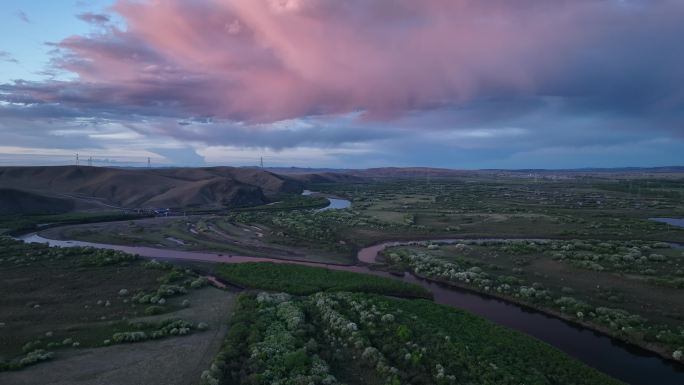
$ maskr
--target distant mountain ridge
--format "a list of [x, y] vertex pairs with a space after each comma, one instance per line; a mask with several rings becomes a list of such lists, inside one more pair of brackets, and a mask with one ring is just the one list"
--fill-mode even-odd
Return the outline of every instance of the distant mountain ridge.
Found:
[[425, 167], [386, 167], [363, 169], [341, 169], [297, 168], [293, 167], [287, 168], [269, 168], [268, 170], [278, 174], [291, 175], [325, 174], [329, 175], [342, 174], [365, 178], [400, 177], [451, 177], [481, 175], [502, 174], [518, 175], [523, 174], [607, 174], [632, 174], [637, 173], [650, 174], [684, 174], [684, 166], [663, 166], [661, 167], [635, 167], [601, 168], [555, 169], [486, 169], [468, 170]]
[[94, 208], [170, 208], [191, 207], [214, 208], [231, 207], [266, 204], [284, 193], [300, 193], [303, 188], [303, 183], [293, 178], [274, 174], [265, 170], [225, 167], [146, 169], [129, 169], [77, 166], [57, 166], [55, 167], [0, 167], [0, 188], [24, 191], [31, 194], [34, 201], [52, 199], [69, 200]]

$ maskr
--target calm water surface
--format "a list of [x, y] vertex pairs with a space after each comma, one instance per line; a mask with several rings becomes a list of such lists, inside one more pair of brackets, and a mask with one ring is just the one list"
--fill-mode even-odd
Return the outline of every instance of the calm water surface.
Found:
[[650, 218], [650, 220], [668, 224], [674, 226], [684, 228], [684, 218]]
[[[398, 279], [425, 287], [433, 293], [435, 302], [470, 311], [498, 324], [526, 333], [554, 346], [592, 367], [629, 384], [642, 385], [684, 385], [684, 366], [667, 361], [642, 349], [621, 342], [607, 336], [543, 313], [499, 299], [425, 280], [408, 273], [400, 277], [384, 272], [375, 271], [363, 265], [351, 266], [324, 264], [301, 261], [292, 261], [244, 256], [233, 256], [202, 252], [170, 250], [145, 247], [99, 244], [77, 241], [64, 241], [50, 240], [33, 233], [18, 238], [28, 242], [48, 243], [52, 246], [65, 247], [83, 246], [117, 250], [151, 258], [187, 260], [228, 263], [258, 262], [291, 263], [370, 274]], [[373, 264], [379, 252], [388, 247], [405, 244], [409, 242], [389, 242], [360, 250], [357, 257], [362, 262]], [[458, 240], [449, 240], [445, 242], [454, 242]]]
[[[328, 197], [324, 197], [329, 200], [329, 205], [323, 208], [318, 209], [315, 211], [323, 211], [335, 209], [346, 209], [351, 207], [351, 201], [345, 199]], [[301, 195], [308, 196], [320, 193], [308, 190], [304, 190]]]

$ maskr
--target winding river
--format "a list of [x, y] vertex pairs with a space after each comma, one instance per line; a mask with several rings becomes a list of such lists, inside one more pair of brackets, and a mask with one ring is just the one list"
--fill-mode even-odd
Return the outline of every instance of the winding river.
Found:
[[[500, 299], [422, 279], [408, 273], [403, 276], [397, 276], [384, 272], [370, 269], [367, 264], [375, 264], [378, 253], [388, 247], [411, 243], [409, 242], [389, 242], [364, 248], [358, 252], [357, 257], [364, 265], [339, 265], [244, 256], [232, 256], [212, 253], [161, 249], [156, 248], [92, 243], [88, 242], [45, 239], [36, 233], [31, 233], [17, 238], [27, 242], [45, 243], [57, 247], [74, 247], [81, 246], [117, 250], [150, 258], [227, 263], [257, 262], [292, 263], [383, 276], [423, 286], [433, 293], [435, 302], [470, 311], [498, 324], [526, 333], [554, 346], [585, 363], [611, 376], [630, 384], [641, 385], [684, 385], [684, 366], [665, 360], [654, 354], [605, 335], [541, 312]], [[455, 239], [438, 242], [455, 242]]]
[[[329, 202], [328, 206], [315, 210], [318, 211], [323, 211], [339, 209], [343, 209], [350, 208], [352, 204], [349, 200], [327, 196], [323, 195]], [[310, 190], [304, 190], [301, 195], [307, 196], [314, 195], [318, 195], [321, 194]]]
[[[612, 338], [606, 335], [544, 313], [501, 299], [419, 278], [409, 273], [399, 276], [371, 269], [369, 265], [375, 264], [378, 254], [387, 247], [409, 244], [414, 242], [388, 242], [364, 248], [357, 253], [358, 265], [341, 265], [211, 253], [162, 249], [146, 247], [90, 243], [91, 242], [46, 239], [34, 232], [17, 238], [26, 242], [46, 243], [56, 247], [76, 247], [81, 246], [117, 250], [150, 258], [226, 263], [260, 262], [291, 263], [383, 276], [419, 285], [426, 288], [433, 293], [435, 302], [467, 310], [496, 323], [525, 333], [556, 347], [592, 367], [629, 384], [640, 385], [684, 385], [684, 366], [663, 359], [655, 354]], [[318, 210], [344, 209], [352, 206], [350, 201], [325, 196], [331, 203], [326, 207]], [[460, 239], [442, 240], [436, 242], [456, 242]], [[310, 195], [314, 192], [305, 190], [303, 195]]]
[[651, 220], [662, 223], [677, 227], [684, 228], [684, 218], [650, 218], [650, 221]]
[[[46, 243], [56, 247], [76, 247], [81, 246], [117, 250], [150, 258], [226, 263], [260, 262], [291, 263], [383, 276], [419, 285], [426, 288], [433, 293], [435, 302], [467, 310], [496, 323], [525, 333], [556, 347], [592, 367], [629, 384], [640, 385], [684, 385], [684, 366], [665, 360], [653, 353], [556, 317], [501, 299], [419, 278], [409, 273], [402, 276], [393, 275], [386, 272], [373, 270], [369, 266], [376, 263], [377, 256], [384, 248], [414, 243], [409, 241], [403, 242], [388, 242], [364, 248], [357, 253], [358, 265], [340, 265], [288, 260], [187, 251], [171, 250], [147, 247], [101, 244], [80, 241], [56, 240], [44, 238], [36, 233], [31, 233], [17, 238], [26, 242]], [[318, 210], [344, 209], [352, 206], [350, 201], [325, 196], [331, 203], [326, 207]], [[456, 242], [460, 239], [442, 240], [435, 240], [442, 243]], [[305, 190], [303, 195], [310, 195], [315, 193]]]

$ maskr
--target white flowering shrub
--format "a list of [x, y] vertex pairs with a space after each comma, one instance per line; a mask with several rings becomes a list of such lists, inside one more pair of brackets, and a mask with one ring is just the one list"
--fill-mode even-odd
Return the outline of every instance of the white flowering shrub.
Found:
[[54, 358], [54, 353], [50, 352], [40, 349], [29, 352], [29, 353], [25, 356], [19, 360], [19, 367], [23, 367], [31, 365]]
[[111, 338], [104, 341], [105, 345], [124, 343], [132, 343], [146, 341], [152, 339], [159, 339], [171, 336], [183, 336], [189, 334], [194, 330], [200, 330], [200, 324], [196, 326], [189, 322], [178, 319], [168, 319], [158, 322], [133, 322], [128, 325], [136, 330], [131, 331], [114, 333]]
[[684, 352], [681, 350], [677, 350], [672, 353], [673, 360], [674, 359], [681, 362], [684, 357]]
[[193, 289], [198, 289], [207, 286], [209, 281], [208, 280], [206, 277], [198, 277], [198, 278], [192, 281], [191, 280], [190, 287]]
[[[310, 302], [317, 318], [322, 322], [323, 334], [332, 348], [340, 352], [338, 359], [343, 360], [350, 358], [361, 357], [361, 364], [374, 370], [376, 376], [389, 384], [399, 383], [419, 372], [430, 373], [427, 355], [427, 348], [415, 342], [410, 341], [410, 332], [406, 325], [397, 323], [397, 315], [379, 307], [373, 301], [358, 295], [347, 293], [318, 293], [310, 297]], [[434, 384], [455, 384], [455, 376], [442, 372], [441, 376], [433, 375]], [[373, 342], [378, 341], [378, 346]], [[401, 344], [394, 346], [397, 342]]]

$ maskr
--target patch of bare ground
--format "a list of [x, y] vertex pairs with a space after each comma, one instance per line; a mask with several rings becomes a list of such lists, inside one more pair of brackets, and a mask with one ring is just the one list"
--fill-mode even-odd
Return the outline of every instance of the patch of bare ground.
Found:
[[[614, 272], [599, 272], [576, 268], [565, 263], [545, 258], [541, 258], [532, 262], [528, 269], [539, 274], [535, 278], [550, 287], [569, 287], [575, 290], [582, 298], [591, 298], [597, 305], [611, 307], [618, 307], [643, 316], [654, 321], [675, 325], [680, 321], [672, 319], [671, 314], [682, 314], [684, 310], [684, 294], [681, 289], [652, 285], [641, 277]], [[618, 300], [608, 300], [606, 295], [600, 295], [607, 292], [617, 294]]]
[[203, 332], [195, 332], [188, 336], [168, 338], [161, 340], [88, 349], [80, 349], [61, 354], [56, 360], [29, 367], [21, 371], [0, 373], [0, 384], [7, 385], [109, 385], [115, 384], [138, 385], [160, 384], [171, 385], [183, 385], [197, 383], [203, 370], [209, 367], [213, 358], [218, 351], [227, 329], [227, 322], [232, 312], [236, 294], [209, 287], [192, 293], [182, 298], [190, 300], [191, 306], [174, 312], [152, 317], [145, 317], [138, 320], [160, 320], [168, 318], [180, 318], [193, 322], [206, 322], [210, 328]]

